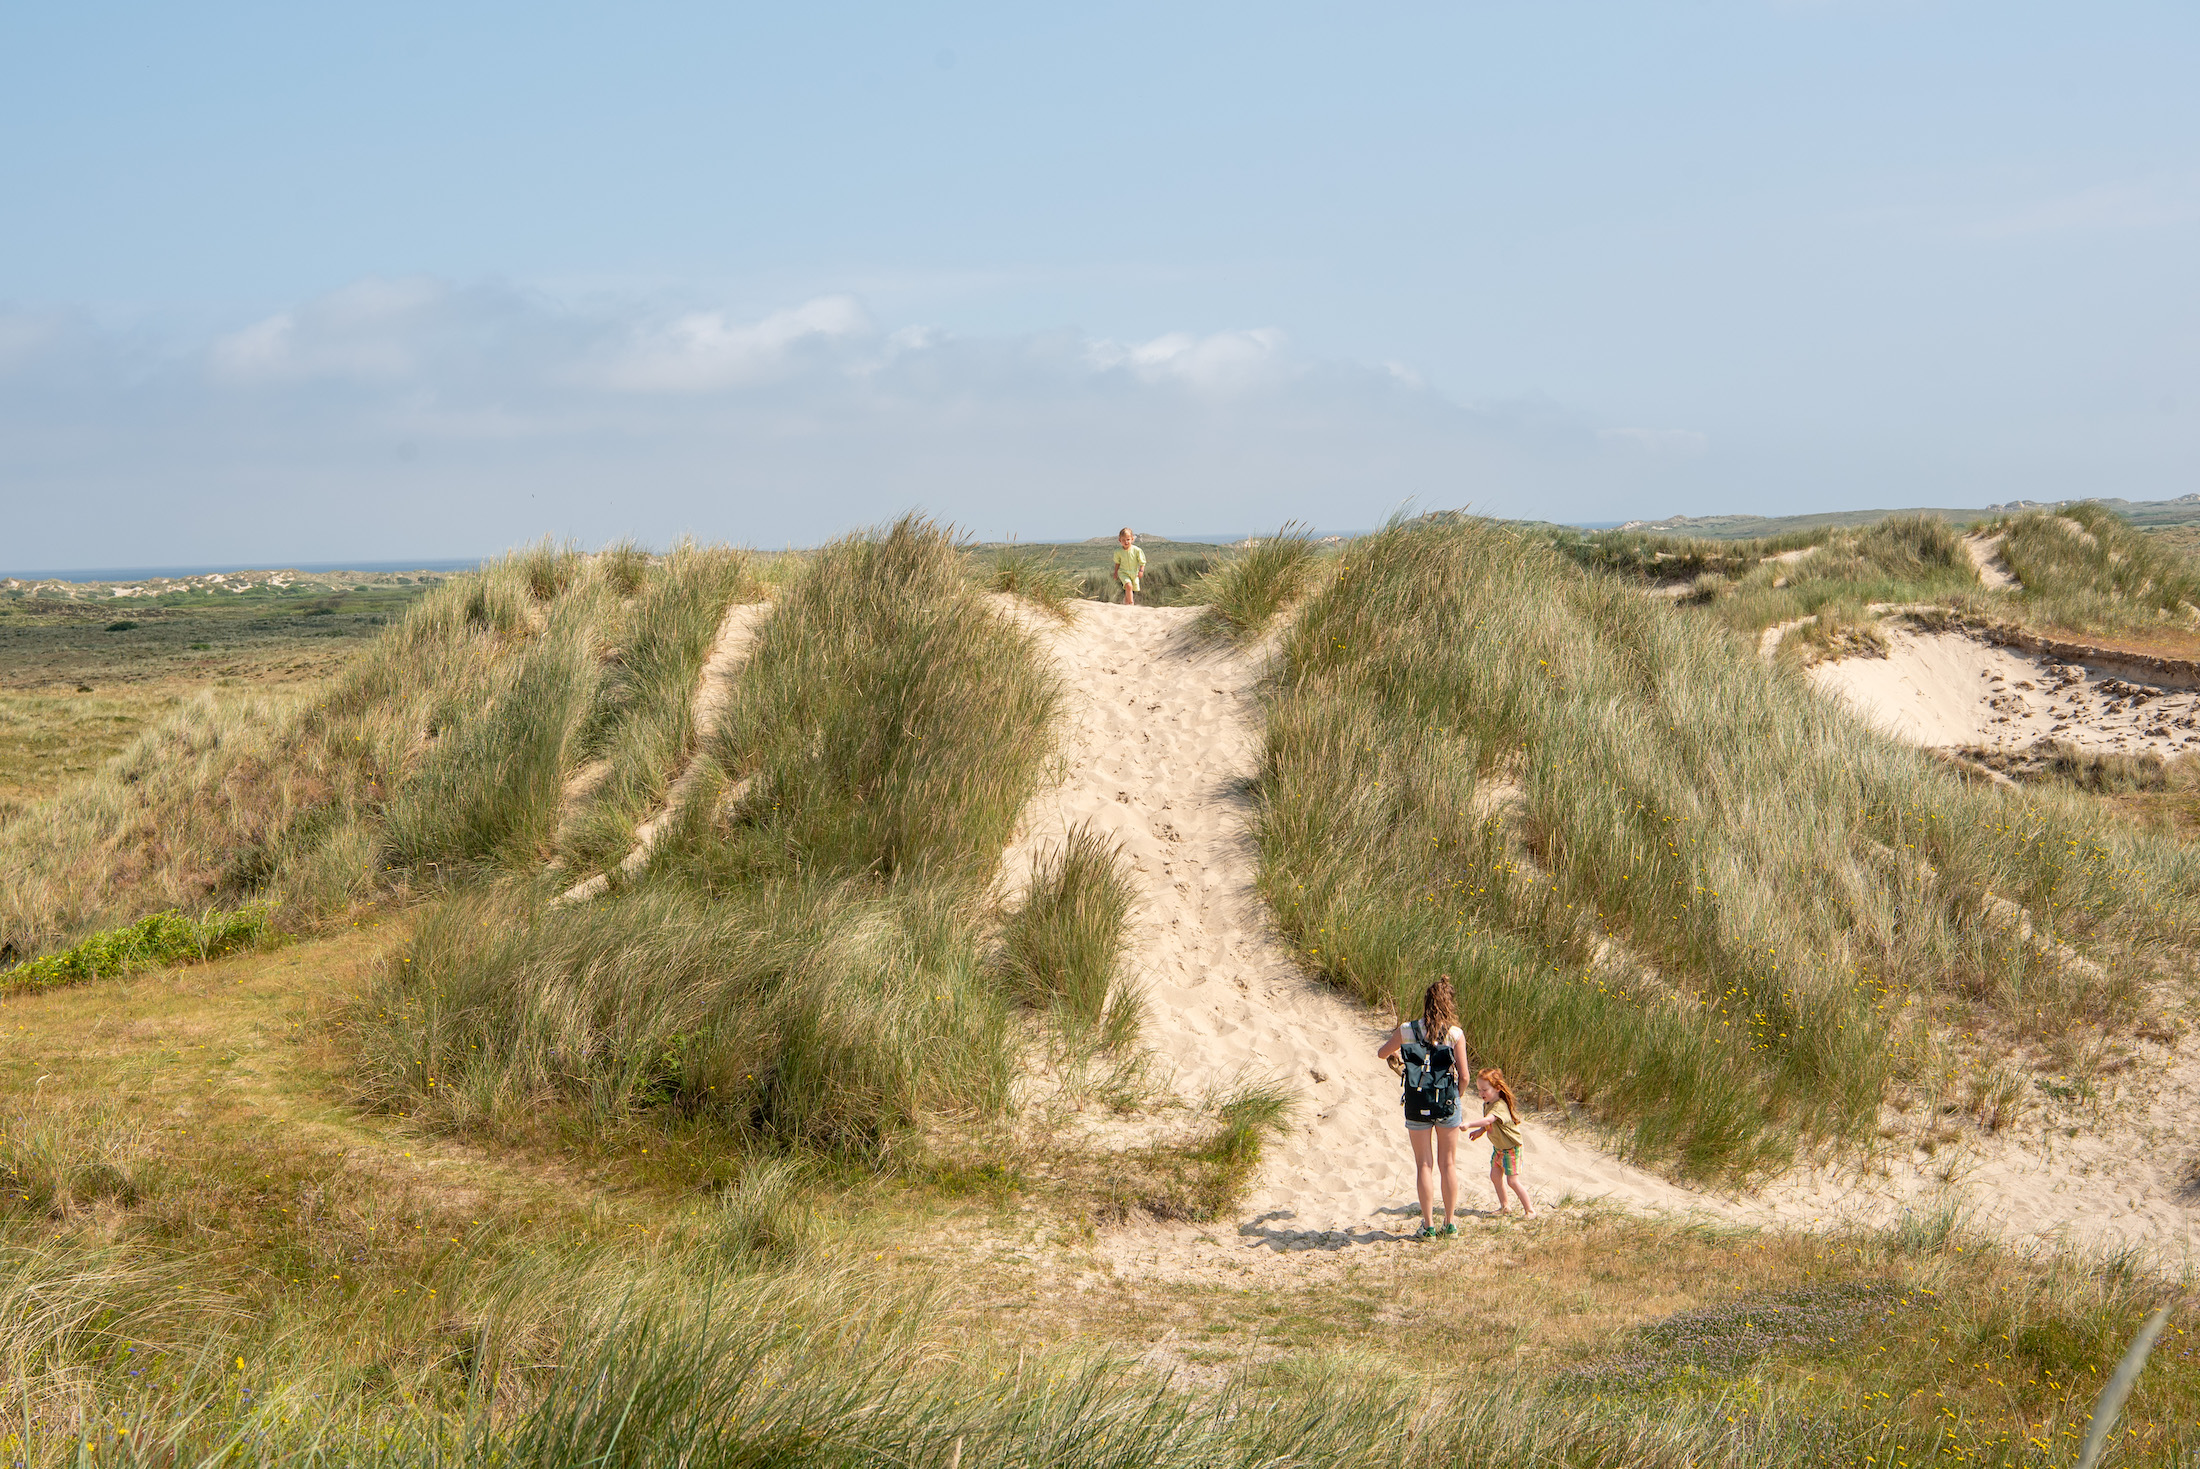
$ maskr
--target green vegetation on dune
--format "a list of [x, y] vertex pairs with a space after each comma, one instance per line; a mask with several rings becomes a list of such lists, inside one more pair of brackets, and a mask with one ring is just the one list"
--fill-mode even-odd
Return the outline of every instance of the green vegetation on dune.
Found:
[[1020, 597], [1056, 616], [1065, 615], [1069, 602], [1084, 594], [1082, 579], [1063, 565], [1052, 551], [1011, 544], [996, 549], [985, 579], [991, 591]]
[[1138, 996], [1125, 985], [1122, 969], [1130, 939], [1129, 921], [1138, 896], [1116, 845], [1087, 822], [1070, 830], [1062, 847], [1039, 858], [1022, 901], [1007, 914], [1003, 923], [1001, 969], [1010, 988], [1028, 1002], [1057, 1010], [1079, 1027], [1094, 1028], [1113, 1049], [1127, 1045], [1138, 1032]]
[[675, 818], [645, 877], [594, 903], [542, 913], [534, 884], [446, 902], [359, 1009], [360, 1089], [374, 1104], [438, 1125], [528, 1130], [549, 1104], [569, 1104], [606, 1126], [659, 1106], [742, 1134], [877, 1155], [928, 1114], [996, 1115], [1004, 1103], [1013, 1060], [1008, 1003], [983, 954], [980, 900], [1049, 751], [1059, 694], [1029, 635], [991, 610], [971, 585], [949, 535], [908, 519], [881, 535], [850, 537], [823, 550], [777, 602], [706, 751], [713, 768]]
[[[1981, 585], [1955, 525], [1933, 513], [1890, 514], [1861, 525], [1820, 525], [1759, 539], [1714, 539], [1632, 531], [1581, 532], [1557, 527], [1527, 527], [1521, 533], [1546, 540], [1578, 565], [1666, 588], [1688, 587], [1681, 600], [1730, 628], [1751, 631], [1816, 617], [1862, 633], [1865, 645], [1876, 641], [1874, 607], [1934, 604], [1972, 623], [2026, 625], [2085, 635], [2200, 631], [2200, 568], [2178, 532], [2139, 531], [2105, 503], [2087, 502], [2049, 511], [2028, 511], [1979, 525], [1973, 533], [1992, 541], [2019, 585], [1991, 592]], [[1805, 633], [1793, 650], [1804, 657], [1845, 652], [1851, 645], [1823, 630]]]
[[2055, 624], [2073, 629], [2117, 631], [2169, 622], [2188, 627], [2200, 621], [2200, 564], [2174, 546], [2135, 529], [2100, 504], [2070, 506], [2052, 514], [2037, 512], [2015, 517], [1989, 529], [2002, 536], [2001, 555], [2022, 584], [2024, 600]]
[[604, 830], [651, 800], [665, 777], [651, 762], [695, 740], [686, 715], [694, 668], [726, 603], [749, 585], [744, 556], [684, 547], [658, 566], [615, 556], [592, 557], [544, 544], [433, 588], [311, 699], [196, 699], [148, 730], [93, 777], [44, 801], [0, 807], [0, 945], [33, 955], [85, 931], [163, 909], [273, 900], [280, 921], [302, 926], [405, 883], [447, 883], [470, 871], [523, 871], [558, 853], [563, 783], [586, 756], [609, 759], [612, 771], [568, 842], [573, 856], [611, 846]]
[[0, 969], [0, 994], [18, 993], [112, 977], [183, 962], [202, 962], [271, 942], [275, 937], [265, 908], [249, 908], [230, 912], [209, 911], [195, 917], [174, 911], [151, 914], [133, 924], [91, 935], [67, 948]]
[[2200, 867], [2175, 844], [2101, 828], [2091, 808], [2053, 791], [2008, 795], [1962, 783], [1924, 755], [1882, 738], [1693, 613], [1647, 600], [1619, 579], [1583, 573], [1540, 538], [1471, 522], [1394, 528], [1359, 544], [1289, 632], [1259, 785], [1263, 886], [1291, 938], [1329, 977], [1374, 1003], [1410, 1006], [1438, 970], [1455, 976], [1476, 1058], [1633, 1129], [1634, 1150], [1706, 1176], [1747, 1172], [1780, 1156], [1784, 1139], [1865, 1131], [1901, 1055], [1905, 1010], [2041, 1040], [2126, 1013], [2137, 983], [2127, 963], [2106, 970], [2043, 951], [2025, 923], [2072, 942], [2190, 941], [2200, 930]]
[[703, 733], [695, 728], [691, 706], [703, 667], [728, 607], [757, 593], [753, 561], [745, 552], [682, 543], [668, 555], [661, 575], [648, 575], [647, 565], [633, 572], [626, 601], [603, 636], [611, 643], [610, 666], [585, 726], [578, 733], [576, 754], [583, 761], [601, 761], [602, 767], [557, 834], [558, 851], [570, 868], [586, 872], [608, 867], [627, 855], [637, 825], [665, 800], [671, 778], [696, 747]]
[[1260, 538], [1253, 546], [1207, 573], [1191, 588], [1187, 599], [1205, 606], [1209, 620], [1232, 637], [1253, 638], [1267, 629], [1283, 611], [1297, 603], [1314, 586], [1317, 576], [1317, 553], [1312, 537], [1301, 525], [1287, 524], [1275, 535]]
[[1583, 567], [1666, 585], [1690, 583], [1688, 599], [1725, 626], [1750, 631], [1846, 608], [1853, 622], [1867, 604], [1931, 601], [1969, 606], [1979, 602], [1980, 584], [1955, 528], [1932, 515], [1896, 515], [1861, 527], [1824, 526], [1771, 539], [1740, 541], [1668, 538], [1637, 532], [1557, 532], [1546, 537], [1570, 560]]
[[988, 608], [967, 577], [947, 531], [910, 517], [880, 535], [848, 537], [822, 550], [759, 631], [747, 665], [709, 747], [720, 781], [691, 799], [673, 843], [676, 856], [707, 882], [743, 874], [845, 876], [976, 886], [990, 876], [1049, 754], [1060, 695], [1031, 635]]

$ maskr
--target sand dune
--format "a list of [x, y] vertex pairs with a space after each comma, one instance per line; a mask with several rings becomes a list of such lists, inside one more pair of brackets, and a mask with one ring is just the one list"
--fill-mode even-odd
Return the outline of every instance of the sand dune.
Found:
[[[1259, 1180], [1233, 1222], [1207, 1226], [1145, 1224], [1114, 1232], [1098, 1251], [1112, 1270], [1186, 1276], [1314, 1268], [1340, 1251], [1401, 1238], [1419, 1222], [1396, 1079], [1372, 1054], [1390, 1022], [1303, 971], [1275, 931], [1254, 886], [1256, 864], [1242, 784], [1259, 755], [1259, 710], [1253, 694], [1263, 657], [1194, 639], [1194, 611], [1079, 603], [1068, 626], [1036, 621], [1071, 691], [1064, 779], [1032, 808], [1004, 881], [1019, 883], [1035, 855], [1087, 820], [1119, 841], [1144, 892], [1132, 960], [1147, 997], [1146, 1037], [1187, 1097], [1251, 1072], [1284, 1079], [1302, 1099], [1293, 1133], [1271, 1149]], [[2135, 1245], [2173, 1259], [2200, 1245], [2200, 1211], [2187, 1177], [2200, 1153], [2200, 1066], [2189, 1045], [2142, 1043], [2097, 1103], [2042, 1093], [2020, 1123], [2000, 1135], [1912, 1148], [1917, 1119], [1888, 1114], [1890, 1141], [1730, 1196], [1688, 1188], [1622, 1161], [1597, 1145], [1595, 1133], [1531, 1113], [1522, 1168], [1542, 1208], [1600, 1199], [1633, 1208], [1807, 1227], [1888, 1223], [1908, 1209], [1955, 1199], [1975, 1209], [1980, 1225], [2019, 1239], [2066, 1238]], [[1903, 674], [1888, 684], [1820, 676], [1851, 700], [1888, 699], [1873, 715], [1957, 743], [1994, 729], [1992, 700], [2029, 673], [2037, 691], [2046, 669], [2011, 651], [1904, 634], [1897, 658], [1830, 665], [1828, 675], [1888, 662]], [[1491, 1219], [1484, 1145], [1462, 1143], [1470, 1225]], [[2039, 723], [2074, 699], [2108, 697], [2095, 679], [2040, 700]], [[1936, 689], [1935, 679], [1971, 689], [1964, 698]]]
[[[1373, 1053], [1393, 1021], [1352, 1001], [1301, 968], [1276, 933], [1255, 887], [1256, 860], [1241, 783], [1255, 771], [1260, 735], [1254, 688], [1262, 657], [1205, 643], [1191, 635], [1196, 611], [1079, 603], [1072, 624], [1045, 632], [1071, 694], [1067, 776], [1036, 805], [1008, 865], [1010, 883], [1020, 881], [1034, 855], [1083, 820], [1119, 841], [1144, 892], [1132, 963], [1147, 1000], [1146, 1042], [1173, 1068], [1177, 1089], [1190, 1097], [1249, 1072], [1285, 1080], [1302, 1098], [1293, 1132], [1275, 1145], [1237, 1224], [1242, 1240], [1287, 1245], [1383, 1236], [1418, 1226], [1413, 1174], [1402, 1125], [1399, 1082]], [[1652, 1207], [1725, 1207], [1531, 1122], [1527, 1129], [1533, 1186], [1545, 1197], [1605, 1195]], [[1475, 1208], [1489, 1208], [1485, 1146], [1463, 1144]]]

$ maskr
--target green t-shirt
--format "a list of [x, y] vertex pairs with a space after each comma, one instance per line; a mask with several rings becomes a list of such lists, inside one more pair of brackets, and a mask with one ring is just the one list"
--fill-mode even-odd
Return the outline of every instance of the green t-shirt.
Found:
[[1522, 1147], [1522, 1140], [1517, 1125], [1506, 1112], [1500, 1111], [1501, 1101], [1485, 1104], [1483, 1115], [1492, 1120], [1492, 1125], [1484, 1135], [1496, 1150], [1501, 1151]]
[[1114, 554], [1113, 561], [1115, 573], [1120, 580], [1135, 584], [1141, 579], [1146, 563], [1146, 557], [1142, 548], [1134, 544], [1129, 547], [1119, 547]]

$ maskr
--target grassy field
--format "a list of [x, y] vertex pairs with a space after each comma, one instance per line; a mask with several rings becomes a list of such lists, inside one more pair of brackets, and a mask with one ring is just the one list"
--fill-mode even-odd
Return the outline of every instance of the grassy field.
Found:
[[[1004, 1145], [989, 1166], [918, 1179], [706, 1150], [671, 1117], [616, 1139], [576, 1134], [484, 1147], [348, 1104], [345, 1029], [331, 1021], [411, 939], [401, 922], [288, 948], [8, 1002], [0, 1035], [0, 1163], [11, 1185], [0, 1218], [8, 1393], [0, 1433], [21, 1462], [376, 1462], [945, 1464], [960, 1437], [963, 1462], [1066, 1465], [1389, 1463], [1408, 1425], [1432, 1462], [1621, 1464], [2067, 1463], [2097, 1385], [2144, 1311], [2178, 1290], [2117, 1257], [2010, 1253], [1935, 1215], [1881, 1234], [1766, 1234], [1572, 1208], [1443, 1244], [1248, 1258], [1192, 1278], [1145, 1275], [1099, 1256], [1077, 1192], [1047, 1177], [1043, 1155]], [[2130, 1405], [2120, 1463], [2177, 1464], [2200, 1440], [2200, 1374], [2186, 1336], [2171, 1334]]]
[[156, 721], [205, 691], [220, 696], [300, 694], [326, 680], [441, 577], [400, 579], [379, 575], [358, 585], [258, 586], [240, 593], [199, 590], [146, 599], [69, 599], [50, 587], [0, 591], [0, 804], [47, 796], [95, 771]]

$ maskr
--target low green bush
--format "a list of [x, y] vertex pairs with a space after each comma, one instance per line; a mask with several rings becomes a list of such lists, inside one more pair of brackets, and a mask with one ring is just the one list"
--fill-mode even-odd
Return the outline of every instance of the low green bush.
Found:
[[200, 962], [267, 945], [276, 939], [267, 908], [257, 906], [227, 912], [210, 910], [196, 917], [174, 910], [152, 914], [132, 924], [99, 932], [65, 948], [0, 971], [0, 992], [21, 993], [92, 981], [182, 962]]

